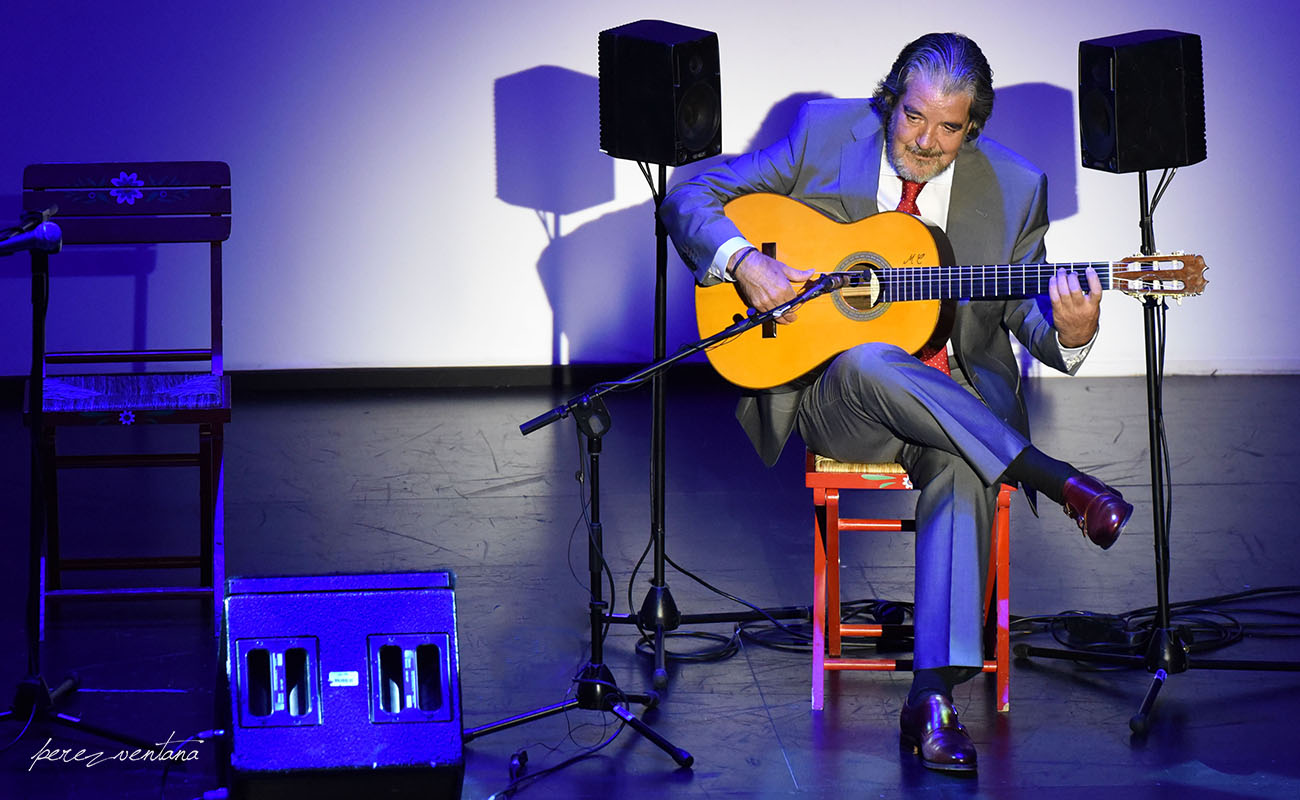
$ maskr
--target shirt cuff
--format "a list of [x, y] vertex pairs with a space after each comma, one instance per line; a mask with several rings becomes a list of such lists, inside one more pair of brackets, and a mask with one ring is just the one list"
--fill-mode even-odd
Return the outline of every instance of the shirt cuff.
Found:
[[1094, 343], [1099, 332], [1099, 327], [1090, 341], [1080, 347], [1066, 347], [1060, 344], [1059, 332], [1055, 332], [1056, 340], [1064, 361], [1068, 374], [1074, 375], [1085, 359]]
[[707, 271], [708, 275], [719, 281], [734, 282], [734, 277], [728, 274], [726, 268], [732, 256], [741, 248], [753, 246], [742, 237], [737, 236], [729, 239], [719, 246]]

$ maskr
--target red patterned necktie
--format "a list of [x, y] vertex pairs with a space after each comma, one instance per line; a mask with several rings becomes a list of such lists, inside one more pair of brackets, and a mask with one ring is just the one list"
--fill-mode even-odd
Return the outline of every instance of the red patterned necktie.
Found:
[[912, 181], [905, 179], [901, 179], [903, 183], [902, 196], [896, 210], [919, 216], [920, 214], [916, 201], [919, 194], [924, 187], [925, 183]]
[[[896, 210], [918, 216], [920, 212], [916, 200], [926, 183], [903, 179], [902, 195]], [[951, 374], [948, 363], [947, 345], [945, 344], [936, 349], [924, 349], [917, 354], [917, 358], [927, 365], [937, 369], [946, 374]]]

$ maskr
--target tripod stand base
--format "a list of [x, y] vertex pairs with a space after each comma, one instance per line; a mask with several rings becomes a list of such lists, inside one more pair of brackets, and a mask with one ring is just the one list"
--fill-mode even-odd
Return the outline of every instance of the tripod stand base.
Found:
[[159, 751], [161, 745], [139, 739], [88, 723], [75, 716], [59, 712], [56, 706], [79, 688], [79, 679], [74, 675], [69, 677], [52, 690], [41, 676], [28, 676], [18, 684], [13, 705], [9, 711], [0, 713], [0, 719], [28, 719], [31, 723], [42, 720], [130, 746], [140, 751]]
[[1217, 659], [1190, 659], [1178, 632], [1171, 629], [1161, 629], [1154, 634], [1146, 656], [1124, 655], [1034, 647], [1024, 644], [1016, 645], [1013, 652], [1017, 660], [1038, 657], [1086, 663], [1136, 668], [1141, 667], [1152, 673], [1153, 679], [1138, 710], [1129, 721], [1129, 726], [1134, 735], [1143, 736], [1150, 730], [1150, 719], [1157, 697], [1170, 675], [1198, 669], [1241, 671], [1275, 671], [1300, 672], [1300, 662]]
[[693, 755], [674, 745], [631, 712], [622, 702], [639, 703], [649, 710], [659, 703], [658, 694], [627, 694], [618, 690], [611, 672], [605, 664], [588, 663], [579, 675], [577, 696], [570, 700], [519, 714], [485, 725], [464, 730], [461, 738], [465, 743], [486, 735], [577, 708], [613, 713], [670, 756], [680, 767], [693, 766]]
[[681, 614], [667, 584], [651, 586], [637, 614], [603, 614], [602, 622], [622, 624], [635, 624], [645, 634], [642, 640], [652, 646], [654, 659], [653, 684], [656, 689], [666, 688], [668, 681], [666, 665], [668, 657], [665, 641], [667, 632], [675, 630], [683, 624], [734, 623], [781, 619], [808, 619], [811, 613], [807, 607], [791, 606], [743, 612], [728, 612], [705, 614]]
[[681, 623], [681, 616], [667, 584], [652, 585], [645, 598], [637, 618], [639, 626], [643, 629], [653, 628], [654, 658], [655, 662], [652, 679], [653, 685], [656, 689], [666, 688], [668, 681], [666, 666], [666, 649], [664, 643], [665, 632], [673, 630]]
[[1148, 690], [1137, 713], [1129, 721], [1129, 726], [1132, 732], [1139, 736], [1144, 736], [1149, 730], [1149, 717], [1160, 690], [1167, 679], [1168, 674], [1164, 669], [1156, 670], [1153, 681]]

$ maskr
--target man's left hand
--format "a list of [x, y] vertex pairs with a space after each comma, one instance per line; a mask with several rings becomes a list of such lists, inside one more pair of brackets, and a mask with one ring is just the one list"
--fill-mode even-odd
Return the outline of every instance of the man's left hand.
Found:
[[1055, 325], [1062, 347], [1080, 347], [1091, 341], [1097, 330], [1102, 296], [1102, 287], [1094, 269], [1090, 266], [1085, 273], [1088, 285], [1087, 293], [1083, 292], [1077, 274], [1060, 268], [1049, 281], [1048, 290]]

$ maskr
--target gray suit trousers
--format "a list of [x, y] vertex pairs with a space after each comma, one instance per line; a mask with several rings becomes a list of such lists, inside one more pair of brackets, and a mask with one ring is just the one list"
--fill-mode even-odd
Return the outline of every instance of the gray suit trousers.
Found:
[[872, 343], [855, 347], [839, 355], [802, 396], [796, 420], [803, 441], [814, 451], [842, 461], [896, 461], [904, 466], [920, 494], [916, 511], [915, 628], [914, 665], [917, 669], [950, 666], [978, 667], [983, 663], [982, 640], [983, 594], [988, 567], [992, 523], [1001, 474], [1030, 442], [987, 408], [963, 383], [959, 371], [951, 379], [894, 346]]

